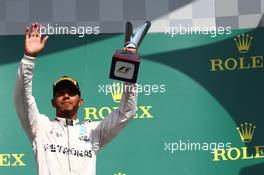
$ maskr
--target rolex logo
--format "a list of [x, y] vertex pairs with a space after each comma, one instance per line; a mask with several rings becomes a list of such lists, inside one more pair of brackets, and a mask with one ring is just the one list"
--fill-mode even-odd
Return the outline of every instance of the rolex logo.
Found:
[[119, 172], [114, 174], [112, 175], [127, 175], [124, 173]]
[[253, 138], [254, 131], [256, 127], [256, 126], [251, 123], [248, 124], [247, 122], [245, 123], [240, 125], [240, 129], [238, 126], [237, 129], [238, 131], [241, 139], [243, 143], [244, 142], [247, 143], [247, 142], [251, 142], [252, 140], [252, 136]]
[[[264, 145], [256, 145], [250, 149], [252, 150], [250, 151], [249, 152], [249, 147], [245, 146], [239, 148], [237, 147], [232, 147], [226, 150], [227, 149], [215, 149], [214, 152], [214, 156], [213, 161], [221, 161], [232, 160], [232, 161], [240, 159], [244, 160], [257, 159], [263, 159], [264, 157], [263, 151], [264, 147]], [[245, 123], [240, 125], [240, 127], [237, 127], [241, 140], [245, 143], [247, 142], [251, 142], [256, 126], [251, 123], [246, 123], [248, 122]]]
[[[254, 69], [263, 69], [264, 65], [264, 60], [262, 55], [239, 55], [238, 57], [232, 56], [224, 58], [216, 58], [210, 59], [210, 63], [211, 67], [210, 71], [230, 71]], [[248, 34], [241, 34], [234, 38], [234, 40], [239, 53], [246, 53], [249, 51], [253, 37]]]
[[251, 42], [253, 38], [252, 35], [250, 38], [249, 34], [242, 34], [240, 35], [239, 35], [235, 38], [234, 39], [235, 42], [239, 52], [242, 53], [247, 53], [249, 50], [251, 43]]
[[112, 85], [112, 86], [111, 90], [112, 88], [111, 94], [114, 102], [115, 102], [119, 103], [121, 99], [123, 91], [123, 85], [120, 84], [122, 83], [118, 83], [114, 82]]

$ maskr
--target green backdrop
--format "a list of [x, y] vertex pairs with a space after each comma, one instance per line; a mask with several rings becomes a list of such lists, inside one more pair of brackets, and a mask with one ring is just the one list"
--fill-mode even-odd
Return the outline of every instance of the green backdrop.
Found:
[[[247, 147], [248, 156], [264, 155], [254, 151], [254, 146], [264, 145], [262, 134], [264, 130], [263, 123], [263, 99], [264, 95], [263, 70], [263, 59], [264, 51], [263, 47], [264, 29], [260, 28], [255, 30], [234, 30], [231, 35], [220, 35], [214, 38], [209, 35], [181, 35], [174, 37], [160, 33], [148, 34], [142, 44], [140, 51], [142, 57], [138, 83], [147, 90], [139, 93], [138, 102], [138, 115], [118, 137], [109, 144], [98, 154], [97, 165], [97, 175], [159, 175], [163, 174], [178, 175], [241, 175], [262, 174], [264, 167], [264, 160], [261, 156], [249, 159], [237, 158], [237, 160], [225, 160], [213, 161], [213, 155], [207, 145], [220, 144], [234, 148], [230, 155], [233, 159], [237, 154], [236, 150], [240, 150], [242, 155], [241, 147]], [[85, 105], [79, 110], [79, 118], [83, 120], [89, 117], [93, 120], [101, 120], [99, 110], [103, 116], [119, 104], [114, 102], [111, 94], [106, 94], [99, 90], [99, 86], [111, 84], [116, 81], [108, 79], [112, 55], [116, 49], [121, 49], [124, 38], [123, 34], [101, 34], [83, 37], [65, 35], [59, 36], [51, 36], [45, 49], [37, 59], [33, 82], [33, 94], [36, 99], [40, 112], [54, 118], [55, 112], [50, 103], [52, 96], [52, 82], [62, 75], [69, 75], [78, 80], [81, 87]], [[36, 174], [36, 165], [30, 143], [23, 131], [15, 112], [13, 101], [13, 95], [15, 79], [19, 62], [23, 55], [23, 36], [0, 36], [0, 82], [1, 86], [0, 97], [0, 175], [19, 175], [24, 174], [31, 175]], [[256, 127], [251, 141], [247, 143], [242, 142], [236, 127], [246, 122], [253, 123]], [[240, 53], [233, 39], [243, 33], [253, 37], [250, 44], [245, 40], [245, 45], [249, 47], [247, 53]], [[212, 62], [217, 59], [222, 62], [223, 70], [212, 71]], [[98, 111], [97, 118], [86, 112], [93, 109]], [[149, 95], [148, 88], [150, 87], [156, 87]], [[16, 162], [16, 156], [20, 158], [21, 162]], [[228, 151], [225, 146], [226, 156]], [[191, 144], [197, 146], [192, 148]]]

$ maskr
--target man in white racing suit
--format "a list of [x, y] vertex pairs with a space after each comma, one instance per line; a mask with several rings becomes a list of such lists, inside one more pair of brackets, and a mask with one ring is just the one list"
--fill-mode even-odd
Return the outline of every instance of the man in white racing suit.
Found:
[[110, 115], [100, 122], [95, 122], [87, 121], [80, 123], [77, 116], [78, 108], [82, 105], [83, 101], [81, 97], [81, 92], [77, 81], [69, 77], [65, 76], [56, 81], [53, 86], [53, 94], [52, 105], [56, 110], [56, 116], [54, 120], [50, 120], [47, 116], [40, 114], [33, 96], [32, 95], [32, 86], [33, 70], [35, 66], [35, 61], [36, 57], [44, 47], [47, 41], [48, 35], [41, 39], [40, 32], [40, 25], [34, 22], [30, 28], [26, 28], [25, 45], [25, 54], [20, 64], [16, 81], [15, 98], [14, 97], [16, 110], [23, 128], [28, 136], [33, 148], [34, 153], [37, 162], [39, 175], [96, 175], [96, 155], [99, 150], [119, 133], [136, 114], [136, 104], [137, 94], [135, 84], [125, 83], [123, 87], [123, 94], [119, 108], [113, 111]]

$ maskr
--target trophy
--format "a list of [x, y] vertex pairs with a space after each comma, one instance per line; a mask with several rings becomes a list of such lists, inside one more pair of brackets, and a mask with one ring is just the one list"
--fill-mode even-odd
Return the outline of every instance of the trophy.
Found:
[[137, 50], [147, 32], [151, 25], [150, 21], [146, 21], [144, 25], [138, 30], [134, 36], [135, 37], [132, 37], [133, 33], [133, 28], [131, 22], [127, 21], [126, 23], [125, 30], [125, 36], [124, 49], [122, 50], [118, 50], [113, 54], [111, 67], [110, 74], [109, 78], [128, 82], [135, 83], [137, 82], [137, 78], [140, 62], [140, 56], [141, 55], [136, 52], [132, 52], [131, 50]]

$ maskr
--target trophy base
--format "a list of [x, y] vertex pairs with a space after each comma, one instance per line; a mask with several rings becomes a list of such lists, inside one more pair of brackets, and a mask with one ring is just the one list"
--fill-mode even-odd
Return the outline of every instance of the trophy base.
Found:
[[112, 62], [111, 67], [109, 78], [117, 80], [119, 80], [127, 82], [135, 83], [137, 82], [137, 78], [140, 62], [140, 58], [138, 53], [135, 53], [127, 52], [123, 50], [117, 50], [115, 54], [113, 54]]

